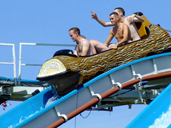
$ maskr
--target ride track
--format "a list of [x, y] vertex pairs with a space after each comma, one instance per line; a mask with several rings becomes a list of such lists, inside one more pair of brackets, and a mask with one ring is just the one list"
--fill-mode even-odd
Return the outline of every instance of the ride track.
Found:
[[[51, 85], [39, 93], [33, 96], [11, 110], [0, 116], [0, 120], [4, 121], [0, 123], [0, 127], [16, 127], [29, 128], [46, 127], [50, 128], [59, 126], [63, 123], [77, 115], [83, 111], [95, 108], [97, 110], [105, 110], [107, 107], [109, 111], [113, 106], [129, 105], [129, 107], [133, 104], [148, 104], [156, 98], [171, 82], [171, 51], [170, 53], [171, 41], [169, 34], [159, 26], [150, 24], [148, 21], [148, 25], [141, 25], [143, 26], [147, 26], [150, 31], [147, 38], [126, 45], [118, 48], [118, 50], [111, 50], [103, 52], [99, 54], [88, 57], [74, 57], [60, 54], [45, 62], [40, 71], [37, 79], [44, 82], [45, 81]], [[47, 105], [48, 101], [55, 96], [57, 96], [58, 93], [58, 99], [52, 103]], [[2, 89], [10, 90], [14, 90], [15, 87], [11, 86]], [[28, 87], [25, 87], [25, 89], [19, 92], [28, 91]], [[57, 73], [50, 69], [58, 69]], [[102, 71], [100, 75], [96, 75], [98, 71]], [[119, 56], [123, 54], [123, 58]], [[148, 55], [158, 54], [153, 56]], [[57, 66], [57, 68], [52, 67]], [[59, 66], [64, 66], [63, 68]], [[51, 79], [51, 74], [53, 75]]]
[[[76, 84], [73, 86], [75, 90], [69, 90], [69, 93], [63, 93], [63, 95], [54, 102], [46, 106], [49, 99], [56, 95], [56, 90], [53, 84], [39, 93], [33, 96], [14, 108], [4, 114], [0, 116], [0, 120], [4, 120], [0, 123], [0, 127], [15, 127], [30, 128], [45, 127], [52, 128], [57, 127], [74, 117], [85, 110], [89, 110], [92, 107], [97, 107], [98, 110], [102, 110], [107, 107], [110, 108], [115, 106], [137, 104], [147, 104], [154, 100], [158, 96], [160, 96], [160, 94], [171, 82], [171, 52], [169, 52], [171, 48], [171, 39], [168, 33], [157, 25], [152, 25], [147, 19], [147, 23], [143, 28], [147, 27], [148, 32], [146, 36], [141, 40], [126, 45], [118, 48], [118, 50], [111, 50], [95, 55], [88, 57], [92, 59], [87, 59], [87, 57], [74, 57], [78, 61], [73, 61], [73, 57], [63, 56], [55, 56], [54, 59], [59, 59], [65, 66], [68, 72], [68, 68], [73, 72], [81, 71], [80, 73], [83, 77], [83, 83]], [[96, 76], [97, 70], [99, 67], [103, 69], [103, 74]], [[95, 67], [92, 72], [91, 67]], [[105, 63], [106, 69], [102, 63], [103, 63]], [[20, 84], [20, 76], [18, 81]], [[15, 86], [17, 80], [15, 78]], [[90, 61], [86, 63], [87, 60], [91, 60]], [[140, 25], [143, 26], [144, 22]], [[123, 54], [123, 57], [119, 56]], [[100, 63], [96, 63], [98, 60]], [[91, 63], [94, 66], [90, 66]], [[12, 91], [14, 88], [12, 85]], [[145, 82], [145, 85], [142, 83]], [[171, 97], [169, 94], [168, 97]], [[169, 53], [162, 53], [167, 52]], [[155, 56], [148, 56], [153, 55]], [[38, 77], [41, 78], [42, 76]]]
[[151, 75], [144, 77], [143, 76], [141, 80], [140, 78], [132, 80], [121, 85], [121, 84], [114, 88], [109, 90], [110, 91], [104, 92], [106, 93], [101, 94], [100, 98], [96, 97], [90, 101], [80, 107], [68, 114], [63, 118], [61, 118], [57, 121], [47, 127], [48, 128], [55, 128], [59, 126], [64, 123], [70, 119], [71, 119], [79, 114], [85, 110], [89, 108], [93, 105], [97, 103], [103, 99], [110, 96], [111, 95], [115, 93], [120, 90], [133, 85], [140, 82], [145, 81], [149, 81], [163, 78], [168, 77], [170, 77], [171, 76], [171, 72], [168, 72], [164, 73], [160, 73], [155, 75]]
[[[58, 127], [67, 120], [72, 118], [88, 108], [102, 100], [102, 102], [109, 97], [115, 97], [115, 102], [119, 101], [120, 105], [126, 104], [131, 105], [129, 104], [134, 104], [138, 103], [141, 104], [145, 103], [148, 99], [153, 100], [156, 96], [160, 94], [160, 92], [156, 94], [150, 93], [152, 97], [147, 97], [143, 92], [147, 93], [150, 91], [159, 89], [160, 90], [164, 89], [170, 82], [171, 84], [171, 79], [166, 79], [171, 77], [171, 53], [164, 53], [144, 58], [122, 65], [104, 73], [96, 77], [84, 84], [81, 88], [73, 90], [73, 91], [63, 96], [53, 103], [46, 107], [45, 106], [48, 99], [53, 96], [52, 91], [53, 91], [51, 87], [49, 87], [38, 94], [30, 98], [16, 107], [11, 110], [0, 116], [0, 120], [4, 120], [0, 125], [2, 127], [12, 126], [17, 127], [25, 127], [23, 128], [32, 127]], [[112, 96], [113, 93], [121, 92], [127, 90], [128, 90], [129, 86], [136, 86], [134, 90], [126, 93], [122, 95], [116, 95]], [[143, 85], [136, 83], [140, 83], [143, 81], [148, 81], [148, 85], [141, 86]], [[20, 122], [21, 117], [29, 117]], [[49, 116], [50, 120], [46, 120]], [[126, 102], [123, 97], [126, 97]], [[119, 105], [118, 103], [112, 106]], [[70, 107], [64, 107], [70, 105]], [[9, 116], [11, 117], [9, 120]], [[142, 87], [142, 89], [139, 88]]]

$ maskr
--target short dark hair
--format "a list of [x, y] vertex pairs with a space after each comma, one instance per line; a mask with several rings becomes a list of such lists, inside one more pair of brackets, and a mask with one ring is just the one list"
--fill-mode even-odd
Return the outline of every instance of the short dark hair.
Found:
[[69, 31], [73, 30], [74, 33], [78, 33], [80, 36], [80, 29], [76, 27], [71, 27], [73, 28], [69, 29]]
[[112, 12], [112, 14], [111, 12], [109, 16], [114, 15], [118, 17], [119, 16], [118, 13], [114, 12]]
[[117, 7], [116, 9], [115, 7], [115, 11], [117, 8], [118, 11], [123, 13], [124, 17], [125, 16], [125, 12], [123, 8], [119, 7]]

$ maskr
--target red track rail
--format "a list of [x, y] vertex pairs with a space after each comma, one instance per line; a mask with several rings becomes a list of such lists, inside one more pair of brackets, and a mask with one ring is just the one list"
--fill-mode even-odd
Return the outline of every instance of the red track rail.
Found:
[[[90, 107], [94, 104], [98, 103], [99, 102], [99, 98], [96, 97], [94, 98], [90, 101], [80, 107], [76, 109], [70, 113], [66, 115], [69, 121], [70, 118], [71, 119], [82, 112]], [[143, 77], [142, 80], [145, 81], [156, 80], [156, 79], [169, 77], [171, 76], [171, 72], [164, 72], [166, 73], [161, 73], [153, 75]], [[106, 98], [120, 90], [121, 89], [117, 86], [118, 87], [113, 88], [106, 92], [102, 94], [101, 95], [102, 99]], [[55, 122], [47, 127], [48, 128], [55, 128], [59, 126], [65, 122], [65, 119], [63, 118], [61, 118]], [[139, 78], [137, 79], [135, 79], [130, 81], [123, 84], [122, 83], [122, 88], [125, 88], [133, 85], [141, 81], [140, 80]]]

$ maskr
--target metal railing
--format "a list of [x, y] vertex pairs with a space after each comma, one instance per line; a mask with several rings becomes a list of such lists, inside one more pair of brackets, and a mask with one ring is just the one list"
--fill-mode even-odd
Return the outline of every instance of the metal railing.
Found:
[[28, 46], [64, 46], [62, 47], [68, 46], [75, 47], [74, 43], [73, 45], [71, 44], [50, 44], [36, 43], [20, 43], [20, 47], [19, 51], [20, 49], [19, 54], [19, 65], [18, 80], [18, 85], [22, 84], [21, 83], [21, 66], [42, 66], [42, 64], [34, 64], [22, 63], [22, 47], [23, 45]]
[[164, 29], [168, 32], [171, 32], [171, 30]]
[[15, 45], [13, 44], [4, 43], [0, 43], [0, 45], [5, 46], [12, 46], [12, 54], [13, 58], [12, 62], [0, 62], [0, 64], [6, 64], [13, 65], [13, 67], [14, 73], [13, 71], [14, 75], [14, 81], [15, 87], [17, 85], [17, 81], [16, 72], [16, 64], [15, 51]]

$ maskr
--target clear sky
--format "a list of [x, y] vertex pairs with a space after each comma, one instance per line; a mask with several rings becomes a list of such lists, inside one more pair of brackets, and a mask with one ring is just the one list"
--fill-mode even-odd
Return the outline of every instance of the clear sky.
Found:
[[[112, 27], [104, 27], [99, 24], [93, 19], [92, 20], [90, 11], [96, 12], [98, 17], [105, 21], [109, 21], [109, 14], [114, 11], [114, 7], [123, 7], [126, 12], [126, 17], [136, 12], [142, 12], [148, 19], [152, 24], [160, 24], [162, 28], [166, 29], [171, 30], [171, 24], [170, 26], [171, 16], [170, 18], [171, 11], [170, 7], [171, 1], [165, 1], [157, 0], [153, 1], [147, 0], [140, 1], [136, 0], [105, 0], [90, 0], [30, 0], [0, 0], [0, 43], [6, 43], [15, 44], [17, 71], [17, 77], [18, 75], [19, 51], [19, 46], [20, 42], [35, 43], [58, 44], [76, 44], [69, 38], [68, 30], [72, 27], [79, 27], [81, 31], [81, 34], [85, 36], [88, 40], [93, 39], [99, 40], [101, 43], [105, 42], [111, 28]], [[86, 127], [92, 128], [96, 127], [105, 128], [103, 127], [112, 128], [122, 128], [126, 126], [134, 117], [146, 107], [145, 105], [133, 105], [132, 109], [128, 109], [128, 106], [114, 107], [113, 112], [96, 112], [92, 111], [87, 119], [83, 119], [79, 116], [73, 119], [67, 123], [61, 126], [61, 128], [73, 128], [77, 127], [88, 128]], [[73, 47], [67, 47], [33, 46], [24, 46], [22, 52], [22, 63], [30, 63], [43, 64], [46, 60], [51, 58], [56, 51], [60, 49], [73, 49]], [[23, 66], [21, 76], [22, 79], [28, 79], [35, 80], [38, 74], [40, 67], [27, 67]], [[11, 47], [0, 46], [0, 62], [11, 62], [12, 58]], [[0, 76], [8, 77], [13, 79], [13, 67], [10, 65], [0, 65]], [[1, 109], [3, 108], [0, 106], [0, 114], [5, 113]], [[15, 106], [16, 102], [12, 102], [12, 104], [10, 108]], [[85, 112], [82, 116], [86, 116], [89, 112]], [[115, 39], [111, 42], [115, 43], [117, 41]]]

